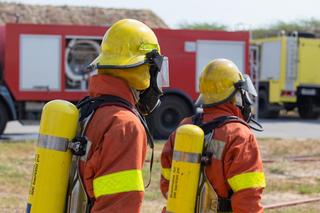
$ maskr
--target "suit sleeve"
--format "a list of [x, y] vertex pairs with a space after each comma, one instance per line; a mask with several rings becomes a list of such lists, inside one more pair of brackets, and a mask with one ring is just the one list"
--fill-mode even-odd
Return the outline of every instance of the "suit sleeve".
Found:
[[175, 132], [171, 134], [168, 140], [165, 144], [162, 151], [161, 156], [161, 172], [160, 185], [160, 189], [164, 197], [167, 198], [167, 196], [169, 185], [170, 177], [173, 152], [175, 133]]
[[233, 138], [231, 138], [229, 144], [227, 145], [226, 156], [224, 162], [224, 168], [227, 181], [229, 185], [233, 192], [231, 199], [233, 211], [239, 213], [263, 213], [263, 208], [260, 202], [263, 189], [266, 185], [263, 171], [262, 162], [257, 142], [254, 135], [250, 132], [249, 136], [245, 136], [245, 134], [238, 134]]
[[94, 166], [94, 177], [92, 183], [93, 190], [95, 201], [91, 212], [95, 213], [110, 212], [123, 212], [136, 213], [140, 212], [142, 202], [144, 194], [144, 186], [142, 174], [143, 163], [145, 159], [146, 147], [146, 136], [142, 125], [134, 117], [132, 120], [128, 119], [114, 122], [108, 131], [105, 132], [102, 143], [95, 149], [91, 158], [91, 161], [97, 163]]

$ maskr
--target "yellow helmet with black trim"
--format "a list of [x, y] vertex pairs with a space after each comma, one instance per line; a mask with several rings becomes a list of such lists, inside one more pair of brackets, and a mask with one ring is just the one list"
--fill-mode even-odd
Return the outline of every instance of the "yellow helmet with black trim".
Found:
[[146, 54], [156, 49], [160, 55], [160, 47], [156, 36], [152, 30], [148, 26], [141, 22], [133, 19], [123, 19], [112, 25], [104, 35], [101, 45], [101, 53], [90, 65], [95, 65], [98, 70], [98, 74], [109, 74], [126, 80], [129, 86], [139, 90], [143, 90], [149, 87], [150, 83], [149, 64], [145, 64], [146, 58]]
[[236, 65], [232, 61], [225, 59], [215, 59], [208, 63], [202, 72], [200, 78], [200, 85], [199, 83], [200, 88], [201, 100], [203, 104], [216, 104], [225, 102], [228, 99], [235, 94], [236, 90], [235, 84], [241, 81], [245, 81], [243, 76]]
[[252, 112], [251, 107], [253, 103], [251, 96], [257, 96], [257, 93], [249, 76], [241, 73], [236, 65], [231, 61], [227, 59], [215, 59], [208, 63], [201, 74], [200, 79], [200, 95], [196, 103], [204, 106], [202, 107], [210, 107], [230, 101], [238, 107], [241, 111], [243, 118], [246, 122], [254, 121], [259, 128], [250, 127], [259, 131], [263, 130], [262, 126], [258, 123], [252, 118]]

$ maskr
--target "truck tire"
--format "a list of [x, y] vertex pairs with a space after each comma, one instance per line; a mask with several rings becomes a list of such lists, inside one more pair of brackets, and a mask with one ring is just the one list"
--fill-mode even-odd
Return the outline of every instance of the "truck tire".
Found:
[[261, 118], [275, 118], [279, 117], [280, 110], [270, 110], [271, 106], [268, 100], [268, 96], [266, 91], [260, 91], [259, 94], [259, 112], [258, 116]]
[[8, 115], [9, 117], [8, 112], [6, 107], [1, 101], [0, 103], [0, 135], [4, 134], [3, 133], [9, 118]]
[[315, 119], [319, 117], [319, 113], [315, 111], [315, 107], [312, 98], [300, 98], [302, 99], [298, 99], [298, 108], [299, 116], [304, 119]]
[[193, 106], [190, 106], [190, 104], [182, 98], [178, 96], [172, 95], [164, 95], [161, 100], [161, 104], [151, 115], [147, 117], [147, 121], [150, 129], [155, 139], [167, 139], [172, 132], [176, 129], [182, 119], [193, 114]]

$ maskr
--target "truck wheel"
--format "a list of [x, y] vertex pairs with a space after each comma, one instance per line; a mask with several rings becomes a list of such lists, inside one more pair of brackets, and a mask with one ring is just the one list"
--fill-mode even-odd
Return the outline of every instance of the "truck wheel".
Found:
[[312, 99], [310, 98], [303, 98], [298, 101], [298, 111], [301, 118], [306, 119], [314, 119], [318, 118], [319, 114], [319, 113], [315, 111], [315, 107]]
[[172, 132], [176, 129], [182, 119], [193, 114], [193, 107], [180, 97], [172, 95], [163, 96], [161, 100], [161, 104], [147, 119], [149, 126], [154, 138], [159, 139], [167, 139]]
[[1, 101], [0, 104], [0, 135], [4, 134], [3, 133], [9, 118], [8, 116], [8, 112], [6, 107]]
[[259, 96], [259, 112], [258, 116], [261, 118], [275, 118], [279, 117], [279, 110], [270, 110], [270, 105], [268, 100], [268, 96], [266, 91], [260, 91]]

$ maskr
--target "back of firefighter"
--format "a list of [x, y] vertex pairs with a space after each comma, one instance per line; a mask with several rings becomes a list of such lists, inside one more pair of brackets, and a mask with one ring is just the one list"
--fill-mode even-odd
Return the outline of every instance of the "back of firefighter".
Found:
[[[256, 139], [249, 127], [244, 123], [250, 121], [251, 114], [250, 107], [250, 94], [256, 95], [253, 85], [248, 77], [245, 79], [233, 62], [225, 59], [215, 59], [208, 64], [203, 71], [200, 78], [200, 95], [198, 100], [201, 105], [202, 103], [203, 111], [200, 122], [205, 123], [211, 121], [223, 116], [236, 116], [245, 122], [229, 122], [228, 122], [213, 130], [212, 134], [209, 139], [210, 147], [213, 147], [211, 159], [206, 165], [204, 169], [205, 176], [219, 198], [218, 212], [225, 212], [231, 210], [236, 213], [259, 213], [264, 212], [260, 202], [263, 189], [265, 186], [265, 182], [261, 157]], [[170, 171], [173, 153], [175, 133], [172, 133], [162, 150], [161, 161], [162, 168], [160, 186], [163, 195], [167, 198], [168, 189], [170, 178]], [[192, 123], [194, 119], [190, 118], [185, 118], [181, 124]], [[213, 212], [208, 210], [203, 210], [203, 212]]]
[[[87, 155], [82, 157], [79, 163], [79, 172], [87, 195], [90, 200], [92, 213], [103, 212], [126, 212], [131, 213], [140, 212], [144, 194], [144, 185], [142, 175], [147, 146], [147, 136], [144, 127], [134, 112], [128, 108], [117, 105], [106, 105], [98, 108], [94, 113], [84, 133], [88, 140], [87, 149]], [[145, 114], [149, 114], [159, 103], [158, 99], [161, 94], [156, 81], [151, 78], [157, 77], [159, 71], [155, 65], [153, 59], [161, 56], [158, 41], [153, 31], [146, 25], [136, 20], [124, 19], [111, 26], [105, 34], [101, 46], [101, 54], [90, 64], [99, 71], [89, 80], [89, 94], [92, 98], [107, 95], [116, 96], [128, 102], [136, 109]], [[152, 57], [147, 55], [152, 53]]]

